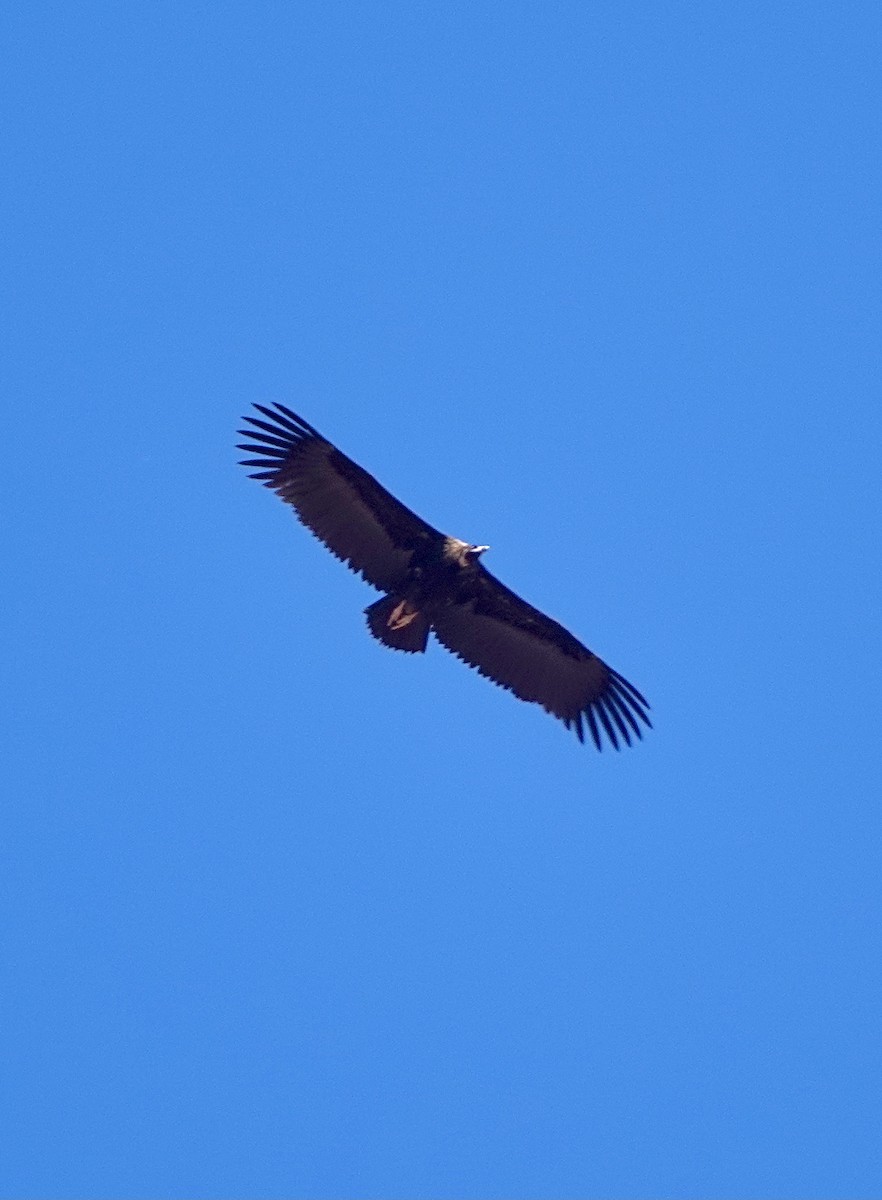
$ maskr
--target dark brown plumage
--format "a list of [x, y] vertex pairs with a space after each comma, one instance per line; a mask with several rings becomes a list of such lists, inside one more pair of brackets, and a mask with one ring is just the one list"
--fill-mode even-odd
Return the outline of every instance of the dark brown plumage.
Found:
[[647, 701], [630, 683], [600, 660], [562, 626], [521, 599], [485, 569], [479, 558], [486, 549], [441, 534], [392, 496], [376, 480], [286, 407], [277, 403], [271, 408], [254, 405], [261, 416], [243, 418], [252, 428], [239, 432], [252, 440], [237, 448], [260, 456], [243, 460], [242, 465], [256, 469], [251, 474], [293, 507], [300, 520], [339, 558], [385, 595], [366, 609], [369, 631], [387, 646], [409, 652], [425, 652], [430, 630], [445, 647], [488, 678], [524, 700], [538, 703], [584, 739], [586, 725], [598, 750], [604, 735], [616, 749], [642, 736], [641, 725], [650, 726]]

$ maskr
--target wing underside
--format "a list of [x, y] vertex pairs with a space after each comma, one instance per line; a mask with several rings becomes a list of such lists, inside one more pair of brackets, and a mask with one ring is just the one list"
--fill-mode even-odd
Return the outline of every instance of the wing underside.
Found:
[[642, 737], [642, 726], [651, 727], [646, 700], [637, 689], [584, 646], [563, 627], [522, 600], [482, 568], [481, 584], [465, 602], [449, 604], [433, 616], [433, 629], [441, 644], [489, 679], [527, 701], [536, 703], [574, 730], [582, 742], [586, 727], [599, 750], [605, 737], [616, 749]]
[[293, 412], [277, 402], [272, 408], [254, 405], [261, 417], [244, 417], [250, 427], [239, 432], [250, 440], [237, 448], [258, 456], [241, 461], [244, 466], [256, 468], [250, 475], [274, 491], [294, 509], [299, 519], [322, 541], [329, 550], [376, 587], [387, 592], [396, 589], [406, 576], [411, 554], [422, 538], [442, 536], [382, 487], [375, 478], [351, 460]]

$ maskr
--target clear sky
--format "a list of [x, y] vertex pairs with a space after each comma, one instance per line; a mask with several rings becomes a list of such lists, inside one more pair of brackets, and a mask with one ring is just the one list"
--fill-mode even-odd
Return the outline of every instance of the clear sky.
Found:
[[[3, 505], [3, 763], [0, 1192], [4, 1197], [421, 1198], [878, 1197], [882, 1192], [880, 849], [880, 456], [882, 12], [878, 4], [301, 3], [12, 5], [3, 15]], [[388, 653], [367, 635], [360, 610], [375, 598], [236, 465], [235, 428], [253, 400], [291, 405], [435, 526], [490, 547], [488, 568], [572, 630], [650, 698], [656, 728], [637, 749], [598, 754], [546, 715], [482, 680], [435, 645], [420, 659]]]

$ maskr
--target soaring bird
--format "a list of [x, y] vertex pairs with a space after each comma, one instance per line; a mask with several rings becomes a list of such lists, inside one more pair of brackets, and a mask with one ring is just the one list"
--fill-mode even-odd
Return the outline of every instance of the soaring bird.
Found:
[[651, 727], [647, 702], [640, 692], [559, 624], [516, 595], [485, 568], [480, 558], [489, 547], [465, 542], [437, 531], [384, 489], [377, 480], [287, 407], [276, 402], [272, 408], [254, 404], [259, 415], [242, 418], [251, 427], [238, 432], [250, 440], [237, 448], [255, 456], [240, 463], [293, 508], [298, 518], [329, 550], [384, 595], [365, 609], [369, 632], [385, 645], [406, 652], [425, 652], [431, 631], [442, 645], [485, 676], [522, 700], [539, 704], [584, 740], [586, 726], [598, 750], [603, 746], [603, 734], [616, 749], [642, 736], [642, 726]]

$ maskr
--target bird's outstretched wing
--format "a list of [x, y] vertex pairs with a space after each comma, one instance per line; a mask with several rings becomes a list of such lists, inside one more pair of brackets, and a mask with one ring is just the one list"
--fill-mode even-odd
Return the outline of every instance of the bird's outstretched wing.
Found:
[[596, 747], [601, 750], [603, 734], [617, 750], [622, 742], [631, 746], [632, 737], [642, 738], [641, 725], [652, 727], [646, 710], [650, 707], [641, 693], [560, 625], [512, 592], [481, 565], [474, 583], [459, 602], [453, 602], [433, 614], [432, 625], [439, 642], [480, 673], [522, 699], [538, 703], [583, 738], [586, 724]]
[[413, 550], [425, 539], [443, 536], [390, 494], [374, 478], [319, 434], [313, 427], [279, 402], [271, 408], [257, 404], [253, 406], [263, 416], [242, 418], [253, 428], [238, 431], [252, 441], [238, 445], [238, 449], [261, 456], [243, 460], [241, 465], [257, 468], [250, 476], [261, 481], [293, 507], [299, 519], [337, 556], [376, 588], [391, 592], [404, 581]]

